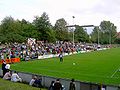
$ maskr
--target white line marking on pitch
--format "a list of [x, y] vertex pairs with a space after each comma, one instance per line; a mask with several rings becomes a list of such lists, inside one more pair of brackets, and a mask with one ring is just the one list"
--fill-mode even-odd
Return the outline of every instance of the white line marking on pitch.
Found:
[[117, 72], [118, 70], [119, 72], [120, 67], [119, 65], [119, 69], [118, 67], [115, 72], [111, 75], [111, 79]]

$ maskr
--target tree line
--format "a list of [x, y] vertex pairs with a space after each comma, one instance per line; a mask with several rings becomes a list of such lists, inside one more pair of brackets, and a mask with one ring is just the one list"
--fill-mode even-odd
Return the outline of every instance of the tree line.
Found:
[[[1, 22], [0, 27], [0, 42], [3, 43], [11, 43], [17, 42], [21, 43], [26, 41], [29, 38], [35, 38], [37, 40], [50, 42], [61, 41], [71, 41], [72, 43], [73, 37], [73, 28], [69, 28], [65, 26], [67, 26], [67, 23], [64, 18], [57, 19], [55, 25], [53, 26], [50, 22], [48, 14], [46, 12], [42, 12], [44, 13], [40, 16], [35, 16], [34, 20], [31, 22], [24, 20], [26, 19], [18, 20], [14, 20], [14, 18], [10, 16], [5, 17]], [[117, 36], [116, 37], [117, 29], [116, 31], [117, 27], [114, 24], [109, 21], [102, 21], [99, 26], [94, 27], [94, 28], [91, 34], [89, 36], [88, 34], [86, 30], [87, 29], [82, 28], [82, 27], [77, 25], [75, 26], [74, 35], [75, 42], [81, 42], [98, 43], [98, 39], [99, 39], [99, 43], [101, 44], [118, 43]], [[98, 35], [99, 33], [99, 37]]]

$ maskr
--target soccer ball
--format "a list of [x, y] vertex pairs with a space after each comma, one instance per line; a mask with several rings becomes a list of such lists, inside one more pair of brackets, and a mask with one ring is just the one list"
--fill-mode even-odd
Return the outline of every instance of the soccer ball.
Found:
[[72, 64], [75, 65], [75, 63]]

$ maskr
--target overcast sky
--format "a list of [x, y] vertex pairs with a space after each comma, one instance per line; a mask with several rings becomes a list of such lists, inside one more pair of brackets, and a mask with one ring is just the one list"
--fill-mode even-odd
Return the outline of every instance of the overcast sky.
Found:
[[61, 19], [59, 18], [64, 18], [69, 24], [73, 24], [73, 20], [72, 16], [75, 16], [74, 21], [75, 24], [80, 25], [87, 25], [89, 24], [96, 25], [96, 26], [100, 24], [100, 22], [104, 20], [109, 21], [110, 21], [115, 24], [116, 27], [117, 25], [117, 31], [120, 31], [120, 0], [0, 0], [0, 21], [7, 16], [11, 16], [15, 19], [20, 19], [20, 20], [24, 18], [24, 19], [30, 21], [31, 23], [36, 15], [41, 16], [42, 13], [45, 12], [49, 15], [50, 20], [53, 26], [55, 24], [56, 20]]

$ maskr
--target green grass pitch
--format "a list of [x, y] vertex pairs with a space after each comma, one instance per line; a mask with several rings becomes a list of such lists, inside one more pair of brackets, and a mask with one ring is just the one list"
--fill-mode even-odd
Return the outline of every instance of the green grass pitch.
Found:
[[64, 57], [64, 62], [62, 63], [60, 63], [59, 58], [55, 58], [40, 60], [36, 60], [14, 64], [11, 65], [11, 69], [14, 70], [28, 72], [36, 74], [44, 75], [49, 76], [60, 78], [65, 78], [69, 79], [73, 78], [76, 80], [88, 82], [103, 84], [116, 85], [120, 84], [120, 70], [119, 72], [120, 66], [120, 48], [114, 48], [112, 49], [100, 51], [96, 51], [87, 53], [80, 53], [75, 55], [67, 56]]

